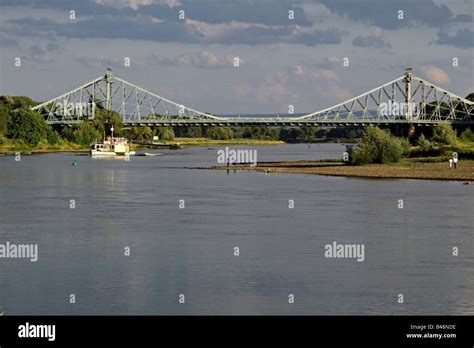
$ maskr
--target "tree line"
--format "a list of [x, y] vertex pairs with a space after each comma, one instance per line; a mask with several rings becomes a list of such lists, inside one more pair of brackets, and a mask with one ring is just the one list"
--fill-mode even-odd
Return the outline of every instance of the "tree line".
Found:
[[348, 156], [348, 163], [357, 165], [375, 163], [383, 164], [396, 163], [400, 161], [403, 157], [427, 157], [431, 156], [436, 157], [451, 156], [452, 152], [456, 152], [466, 158], [474, 158], [474, 150], [466, 150], [459, 146], [462, 142], [470, 145], [469, 147], [474, 148], [474, 132], [468, 127], [463, 130], [458, 138], [457, 133], [449, 123], [440, 123], [429, 129], [428, 136], [421, 132], [407, 137], [398, 137], [392, 134], [389, 130], [384, 130], [374, 126], [370, 126], [365, 129], [361, 140], [357, 143], [357, 147], [347, 144], [346, 149]]

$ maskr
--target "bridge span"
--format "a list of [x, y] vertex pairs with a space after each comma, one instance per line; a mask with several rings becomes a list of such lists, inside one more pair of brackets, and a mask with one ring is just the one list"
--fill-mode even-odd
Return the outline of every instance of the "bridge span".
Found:
[[117, 112], [122, 118], [125, 125], [136, 126], [242, 126], [246, 125], [267, 126], [350, 126], [406, 124], [421, 125], [433, 125], [443, 122], [458, 124], [474, 124], [474, 102], [459, 96], [414, 75], [409, 67], [403, 75], [366, 92], [328, 108], [301, 116], [269, 117], [248, 116], [242, 117], [218, 116], [202, 112], [172, 101], [115, 76], [110, 69], [103, 75], [73, 90], [31, 108], [41, 114], [49, 124], [63, 124], [68, 125], [80, 123], [94, 118], [94, 107], [100, 107]]

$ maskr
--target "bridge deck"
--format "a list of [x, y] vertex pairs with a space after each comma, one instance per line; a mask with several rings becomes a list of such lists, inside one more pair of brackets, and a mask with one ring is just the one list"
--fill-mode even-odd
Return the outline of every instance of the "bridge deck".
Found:
[[[214, 120], [194, 120], [190, 121], [176, 120], [142, 120], [124, 121], [124, 125], [129, 126], [149, 126], [156, 127], [179, 126], [187, 127], [204, 126], [254, 126], [287, 127], [310, 126], [352, 126], [385, 125], [402, 124], [424, 126], [434, 126], [443, 120], [405, 120], [401, 119], [397, 120], [388, 119], [372, 120], [310, 120], [306, 120], [256, 119], [241, 119], [239, 120], [220, 121]], [[59, 121], [49, 121], [48, 124], [79, 124], [83, 122], [82, 120], [63, 120]], [[451, 124], [468, 125], [472, 125], [474, 122], [468, 118], [464, 120], [452, 120]]]

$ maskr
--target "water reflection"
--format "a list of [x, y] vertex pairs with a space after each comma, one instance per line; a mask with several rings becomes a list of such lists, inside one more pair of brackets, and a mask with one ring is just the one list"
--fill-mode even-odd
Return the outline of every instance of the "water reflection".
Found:
[[[216, 149], [194, 148], [177, 151], [161, 151], [165, 155], [156, 157], [131, 157], [130, 161], [97, 161], [85, 156], [78, 157], [78, 166], [71, 166], [73, 154], [54, 154], [24, 157], [18, 164], [9, 157], [0, 157], [0, 241], [39, 243], [39, 261], [35, 263], [4, 259], [0, 261], [0, 305], [7, 314], [368, 314], [474, 314], [474, 280], [471, 276], [474, 266], [472, 228], [474, 224], [474, 186], [455, 182], [403, 180], [379, 180], [287, 174], [269, 175], [230, 169], [226, 171], [192, 170], [185, 167], [216, 165]], [[304, 145], [259, 146], [259, 161], [298, 159], [339, 158], [344, 149], [341, 145], [322, 144], [310, 147]], [[324, 258], [324, 245], [335, 241], [346, 243], [366, 243], [366, 260], [362, 262]], [[79, 299], [74, 306], [68, 305], [67, 298], [72, 291]], [[395, 301], [399, 293], [404, 293], [405, 303], [401, 306]], [[177, 298], [182, 292], [186, 297], [186, 305], [179, 305]], [[452, 246], [460, 247], [459, 257], [452, 257]], [[295, 294], [295, 304], [288, 305], [288, 293]], [[397, 209], [397, 199], [404, 199], [405, 209]], [[69, 209], [69, 199], [76, 199], [76, 209]], [[295, 209], [288, 209], [289, 199], [295, 200]], [[240, 247], [240, 256], [234, 257], [234, 246]], [[185, 209], [179, 209], [178, 200], [185, 200]], [[124, 247], [130, 247], [131, 256], [124, 256]]]

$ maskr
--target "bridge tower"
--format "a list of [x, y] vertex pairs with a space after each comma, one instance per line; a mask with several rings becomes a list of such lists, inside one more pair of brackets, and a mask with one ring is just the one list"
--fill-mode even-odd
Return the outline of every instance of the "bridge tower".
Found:
[[406, 96], [405, 100], [406, 106], [406, 112], [405, 116], [407, 120], [412, 120], [413, 115], [412, 102], [412, 88], [411, 83], [413, 76], [412, 72], [412, 68], [406, 68], [405, 71], [405, 76], [403, 81], [405, 84], [405, 90]]
[[106, 109], [108, 110], [112, 110], [112, 91], [113, 75], [112, 70], [109, 68], [108, 67], [105, 75], [106, 87]]
[[[413, 76], [412, 72], [412, 68], [406, 68], [405, 71], [405, 75], [403, 81], [405, 84], [405, 91], [406, 95], [405, 99], [406, 107], [406, 112], [405, 117], [406, 119], [411, 121], [413, 117], [413, 112], [412, 97], [412, 87], [411, 83]], [[407, 136], [410, 137], [415, 133], [415, 128], [412, 122], [408, 125]]]

